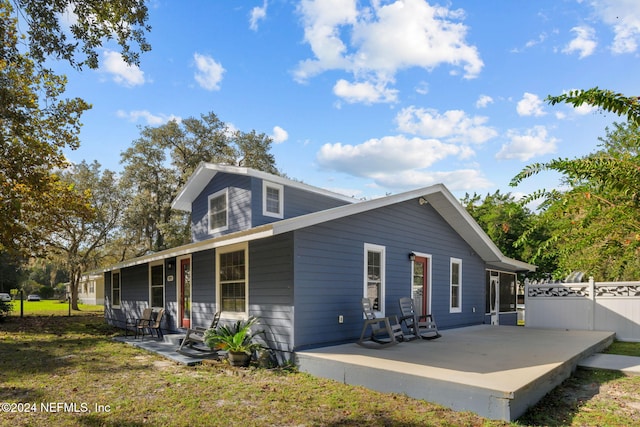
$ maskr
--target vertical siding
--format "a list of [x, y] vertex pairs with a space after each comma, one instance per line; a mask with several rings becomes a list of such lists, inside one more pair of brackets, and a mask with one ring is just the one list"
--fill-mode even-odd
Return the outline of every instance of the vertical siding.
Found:
[[[217, 173], [215, 176], [198, 197], [193, 201], [191, 214], [192, 226], [192, 241], [196, 242], [242, 230], [247, 229], [251, 227], [251, 185], [249, 177], [222, 173]], [[229, 214], [228, 212], [229, 224], [228, 229], [219, 233], [209, 234], [208, 229], [208, 196], [226, 188], [229, 188], [228, 198]]]
[[260, 318], [261, 327], [265, 330], [265, 339], [270, 348], [282, 351], [289, 352], [293, 350], [294, 311], [293, 306], [293, 256], [292, 233], [267, 239], [251, 242], [249, 246], [249, 313]]
[[[411, 269], [408, 254], [412, 251], [432, 254], [432, 311], [440, 328], [454, 327], [482, 323], [484, 315], [484, 263], [431, 206], [420, 206], [415, 200], [329, 222], [295, 232], [295, 305], [296, 309], [295, 338], [296, 348], [326, 344], [354, 339], [359, 336], [362, 325], [361, 299], [363, 295], [364, 267], [364, 242], [386, 246], [386, 315], [399, 314], [398, 298], [410, 295]], [[462, 313], [449, 313], [449, 275], [450, 257], [462, 259]], [[338, 324], [338, 315], [344, 315], [344, 324]]]

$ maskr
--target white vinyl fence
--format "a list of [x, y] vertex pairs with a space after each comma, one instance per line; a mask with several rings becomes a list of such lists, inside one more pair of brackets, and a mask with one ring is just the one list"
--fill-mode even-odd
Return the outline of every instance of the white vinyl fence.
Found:
[[525, 284], [525, 327], [564, 329], [615, 331], [617, 340], [640, 342], [640, 282], [595, 282], [591, 277], [587, 283]]

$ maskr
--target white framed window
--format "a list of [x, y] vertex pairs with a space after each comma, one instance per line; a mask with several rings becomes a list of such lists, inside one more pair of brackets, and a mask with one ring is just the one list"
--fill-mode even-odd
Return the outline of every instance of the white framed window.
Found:
[[385, 298], [385, 270], [386, 248], [383, 246], [365, 243], [364, 246], [364, 291], [363, 296], [371, 301], [372, 307], [377, 316], [384, 316], [385, 310], [384, 304]]
[[462, 311], [462, 260], [457, 258], [450, 258], [450, 313], [457, 313]]
[[248, 296], [249, 274], [248, 246], [247, 242], [219, 248], [216, 253], [216, 271], [217, 283], [216, 287], [217, 303], [218, 310], [223, 312], [226, 318], [237, 319], [245, 319], [248, 315]]
[[164, 308], [164, 293], [165, 289], [164, 282], [164, 265], [163, 260], [149, 265], [149, 289], [150, 307]]
[[208, 201], [208, 224], [209, 233], [217, 232], [226, 230], [228, 227], [228, 189], [224, 189], [209, 196]]
[[111, 276], [111, 304], [113, 308], [119, 308], [121, 303], [121, 274], [120, 270], [113, 270]]
[[263, 215], [282, 219], [284, 216], [283, 212], [284, 208], [284, 187], [281, 185], [263, 181]]

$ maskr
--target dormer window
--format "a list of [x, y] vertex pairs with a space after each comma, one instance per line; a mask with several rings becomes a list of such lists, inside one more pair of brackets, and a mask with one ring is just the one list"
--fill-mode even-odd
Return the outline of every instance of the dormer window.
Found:
[[263, 215], [282, 219], [284, 216], [283, 209], [284, 211], [283, 194], [283, 186], [265, 181], [263, 181]]
[[224, 189], [208, 197], [208, 203], [209, 209], [208, 213], [209, 223], [209, 233], [217, 232], [226, 230], [228, 227], [228, 189]]

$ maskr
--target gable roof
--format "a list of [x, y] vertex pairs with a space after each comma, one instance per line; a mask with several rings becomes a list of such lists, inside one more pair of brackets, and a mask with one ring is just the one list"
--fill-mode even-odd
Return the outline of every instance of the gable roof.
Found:
[[429, 203], [440, 215], [469, 245], [480, 258], [488, 264], [509, 270], [524, 271], [535, 271], [536, 266], [505, 256], [469, 213], [443, 184], [437, 184], [431, 186], [381, 198], [338, 207], [272, 223], [274, 235], [292, 231], [336, 219], [415, 199], [417, 203], [424, 204]]
[[192, 208], [192, 202], [196, 199], [217, 173], [225, 173], [253, 177], [261, 179], [277, 184], [300, 189], [350, 203], [354, 203], [358, 201], [351, 197], [289, 179], [250, 168], [208, 163], [201, 163], [196, 169], [189, 179], [182, 188], [172, 203], [172, 208], [175, 209], [190, 212]]
[[[261, 239], [297, 230], [330, 221], [415, 199], [417, 203], [424, 204], [429, 203], [439, 214], [461, 237], [486, 264], [499, 268], [514, 271], [535, 271], [536, 266], [505, 256], [473, 218], [446, 187], [442, 184], [437, 184], [432, 186], [371, 200], [354, 203], [283, 220], [199, 242], [194, 243], [152, 254], [120, 263], [105, 270], [106, 271], [201, 251], [232, 244]], [[265, 174], [268, 178], [273, 175]]]

